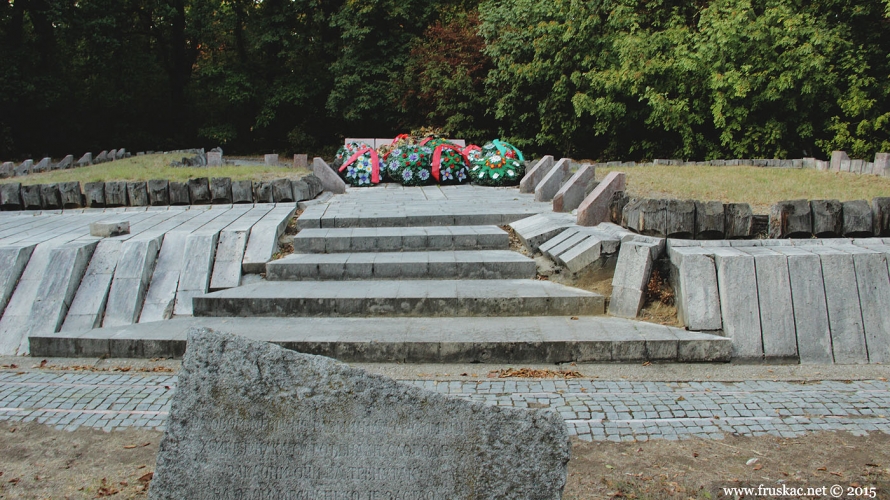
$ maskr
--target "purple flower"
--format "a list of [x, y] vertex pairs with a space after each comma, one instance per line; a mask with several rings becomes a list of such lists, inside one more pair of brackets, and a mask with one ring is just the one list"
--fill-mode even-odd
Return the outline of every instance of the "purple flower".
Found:
[[389, 163], [388, 167], [390, 171], [396, 171], [399, 167], [400, 166], [398, 161], [397, 160], [393, 160]]
[[446, 169], [441, 171], [441, 176], [443, 180], [449, 180], [453, 179], [452, 173], [451, 169]]
[[415, 162], [419, 160], [419, 155], [416, 153], [412, 153], [408, 156], [408, 160], [411, 162]]
[[365, 183], [369, 183], [369, 178], [367, 173], [361, 173], [363, 174], [359, 175], [359, 182], [360, 184]]
[[464, 170], [462, 169], [457, 172], [457, 179], [460, 181], [462, 181], [466, 179], [466, 174]]
[[430, 174], [427, 170], [421, 170], [419, 173], [419, 175], [420, 179], [425, 181], [426, 180], [429, 178]]
[[411, 170], [406, 168], [402, 173], [402, 177], [405, 182], [412, 180], [413, 174]]

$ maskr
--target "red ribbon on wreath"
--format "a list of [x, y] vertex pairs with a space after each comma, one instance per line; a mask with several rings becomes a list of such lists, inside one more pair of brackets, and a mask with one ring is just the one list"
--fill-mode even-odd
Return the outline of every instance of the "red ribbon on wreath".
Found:
[[432, 166], [432, 175], [438, 182], [440, 179], [441, 156], [443, 151], [447, 149], [455, 151], [462, 156], [465, 162], [469, 165], [469, 161], [460, 147], [450, 143], [438, 144], [434, 150], [431, 166]]
[[372, 173], [371, 180], [373, 184], [378, 184], [380, 180], [379, 168], [380, 164], [378, 155], [375, 149], [368, 146], [364, 146], [355, 153], [339, 168], [339, 172], [343, 171], [365, 153], [370, 151], [372, 163]]

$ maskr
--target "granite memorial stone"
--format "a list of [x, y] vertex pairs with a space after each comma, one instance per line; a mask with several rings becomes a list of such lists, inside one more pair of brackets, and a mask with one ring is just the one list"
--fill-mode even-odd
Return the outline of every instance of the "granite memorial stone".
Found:
[[196, 179], [189, 179], [188, 183], [190, 203], [196, 205], [211, 204], [211, 196], [208, 178], [198, 178]]
[[12, 182], [10, 183], [0, 184], [0, 210], [5, 211], [16, 211], [22, 209], [21, 188], [22, 187], [20, 183]]
[[231, 185], [232, 195], [232, 203], [236, 204], [253, 203], [253, 186], [252, 181], [249, 180], [233, 181]]
[[274, 345], [201, 329], [191, 329], [149, 495], [153, 499], [305, 498], [470, 499], [560, 499], [565, 482], [570, 449], [566, 425], [558, 413], [547, 410], [520, 410], [464, 401], [406, 385], [350, 367], [332, 359], [289, 351]]
[[168, 190], [169, 180], [159, 179], [154, 179], [147, 182], [147, 187], [149, 199], [149, 204], [152, 206], [165, 206], [170, 204], [170, 200]]
[[105, 182], [90, 182], [84, 184], [84, 193], [87, 205], [92, 208], [101, 208], [105, 207]]
[[169, 192], [169, 197], [170, 205], [190, 205], [189, 191], [189, 187], [188, 183], [182, 182], [174, 182], [170, 181], [168, 186]]
[[59, 183], [59, 187], [61, 198], [62, 208], [67, 209], [72, 209], [84, 207], [84, 197], [79, 182], [74, 181], [72, 182]]
[[116, 207], [127, 206], [127, 182], [124, 181], [105, 182], [105, 203], [106, 207]]
[[218, 177], [210, 178], [211, 203], [216, 204], [229, 204], [233, 203], [232, 194], [232, 183], [231, 178], [225, 177], [220, 178]]

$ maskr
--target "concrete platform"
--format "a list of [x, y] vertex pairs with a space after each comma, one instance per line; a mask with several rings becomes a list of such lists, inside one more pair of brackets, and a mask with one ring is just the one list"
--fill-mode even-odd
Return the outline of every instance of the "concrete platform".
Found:
[[323, 281], [310, 284], [299, 282], [262, 282], [194, 297], [193, 316], [260, 317], [313, 317], [317, 316], [338, 317], [393, 317], [530, 316], [579, 316], [604, 314], [604, 296], [546, 281], [530, 280], [434, 280], [370, 281]]
[[273, 281], [336, 280], [443, 279], [533, 279], [537, 273], [535, 261], [510, 250], [462, 250], [450, 251], [383, 252], [371, 253], [294, 254], [266, 264], [266, 280]]
[[188, 328], [199, 326], [278, 344], [297, 351], [332, 357], [346, 362], [453, 363], [480, 363], [642, 362], [647, 361], [678, 362], [725, 362], [730, 360], [731, 341], [727, 338], [648, 323], [605, 317], [502, 317], [494, 318], [177, 318], [166, 321], [90, 330], [77, 333], [31, 335], [32, 356], [141, 358], [158, 357], [180, 357], [184, 353]]

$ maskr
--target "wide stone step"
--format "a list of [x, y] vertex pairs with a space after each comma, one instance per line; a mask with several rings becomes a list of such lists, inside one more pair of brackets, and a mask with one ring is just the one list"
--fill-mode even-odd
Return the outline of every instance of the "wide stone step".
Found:
[[439, 250], [471, 250], [500, 249], [505, 250], [509, 248], [509, 238], [506, 232], [494, 225], [486, 226], [425, 226], [421, 227], [304, 229], [295, 236], [293, 242], [295, 252], [302, 253], [375, 252]]
[[576, 362], [718, 362], [730, 360], [731, 342], [729, 338], [655, 324], [602, 316], [581, 316], [576, 319], [556, 316], [535, 316], [531, 317], [397, 318], [175, 318], [171, 320], [78, 332], [43, 333], [30, 335], [31, 355], [38, 357], [180, 358], [185, 350], [187, 333], [190, 328], [206, 328], [273, 343], [301, 352], [327, 356], [346, 362], [456, 363], [553, 363]]
[[328, 317], [401, 317], [522, 316], [575, 316], [604, 314], [604, 297], [598, 294], [545, 281], [533, 280], [427, 280], [369, 281], [323, 281], [309, 285], [298, 282], [261, 282], [199, 296], [193, 299], [194, 316], [277, 317], [321, 316]]
[[266, 279], [270, 281], [333, 280], [441, 279], [533, 279], [536, 274], [536, 266], [533, 260], [508, 250], [471, 250], [465, 251], [401, 252], [313, 254], [294, 254], [266, 264]]

